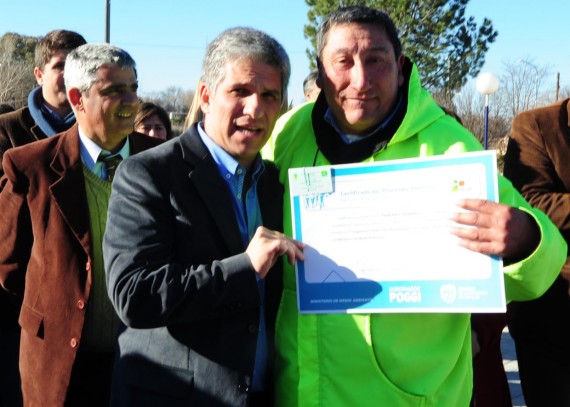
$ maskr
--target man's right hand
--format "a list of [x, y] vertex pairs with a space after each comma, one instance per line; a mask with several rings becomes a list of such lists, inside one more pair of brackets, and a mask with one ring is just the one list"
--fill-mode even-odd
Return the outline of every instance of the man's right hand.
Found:
[[246, 250], [246, 253], [249, 257], [256, 272], [261, 278], [265, 277], [270, 269], [282, 255], [286, 255], [290, 264], [294, 264], [295, 260], [304, 260], [303, 252], [304, 244], [288, 237], [282, 233], [268, 229], [260, 225], [257, 229]]

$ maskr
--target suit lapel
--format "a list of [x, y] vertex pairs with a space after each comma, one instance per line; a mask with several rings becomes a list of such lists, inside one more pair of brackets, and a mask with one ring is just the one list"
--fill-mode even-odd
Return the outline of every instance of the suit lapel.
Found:
[[257, 191], [264, 226], [268, 227], [269, 229], [283, 231], [283, 186], [279, 183], [277, 171], [272, 163], [266, 163], [266, 168], [259, 181]]
[[231, 253], [236, 254], [244, 251], [244, 246], [234, 212], [227, 185], [220, 175], [216, 165], [208, 150], [201, 140], [195, 126], [180, 137], [180, 142], [182, 150], [183, 160], [189, 163], [191, 169], [188, 175], [189, 180], [194, 186], [197, 192], [201, 197], [205, 205]]
[[160, 145], [164, 140], [157, 139], [143, 134], [137, 133], [132, 133], [127, 137], [129, 137], [130, 149], [130, 155], [133, 155], [156, 146]]
[[80, 156], [79, 137], [77, 123], [61, 136], [56, 146], [56, 151], [50, 167], [56, 175], [55, 180], [49, 187], [53, 199], [59, 209], [61, 214], [89, 257], [91, 257], [88, 204], [86, 197], [82, 165]]

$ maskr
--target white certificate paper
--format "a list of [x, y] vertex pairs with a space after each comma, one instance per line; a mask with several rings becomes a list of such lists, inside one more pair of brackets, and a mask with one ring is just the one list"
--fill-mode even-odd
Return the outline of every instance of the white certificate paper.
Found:
[[449, 216], [460, 210], [455, 204], [462, 198], [479, 198], [498, 202], [496, 154], [493, 150], [449, 156], [439, 156], [362, 164], [339, 165], [289, 169], [294, 238], [306, 243], [305, 260], [296, 264], [299, 312], [304, 313], [436, 312], [505, 312], [505, 301], [501, 259], [472, 252], [459, 246], [450, 229], [454, 226]]

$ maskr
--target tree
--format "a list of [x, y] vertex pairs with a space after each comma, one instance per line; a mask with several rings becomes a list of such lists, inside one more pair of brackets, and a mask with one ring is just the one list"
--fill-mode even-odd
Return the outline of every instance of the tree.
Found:
[[155, 103], [161, 105], [168, 113], [187, 113], [194, 94], [194, 90], [184, 90], [183, 88], [175, 86], [171, 86], [162, 91], [150, 93], [142, 96], [142, 99], [146, 101]]
[[545, 78], [548, 73], [548, 68], [537, 65], [533, 60], [527, 59], [520, 59], [515, 62], [503, 62], [504, 72], [500, 77], [501, 84], [499, 90], [504, 96], [505, 106], [509, 109], [506, 113], [512, 118], [519, 113], [551, 102], [545, 95], [541, 95], [541, 88]]
[[399, 31], [404, 53], [417, 64], [425, 87], [431, 90], [444, 89], [450, 92], [461, 88], [466, 82], [468, 77], [476, 76], [484, 64], [486, 51], [499, 33], [493, 29], [491, 21], [485, 18], [479, 27], [476, 23], [474, 17], [465, 18], [465, 10], [468, 0], [305, 0], [309, 7], [308, 16], [309, 24], [304, 27], [305, 38], [310, 39], [313, 49], [308, 49], [307, 54], [311, 62], [311, 69], [316, 66], [316, 31], [324, 16], [340, 6], [365, 5], [383, 10], [390, 15]]
[[[451, 98], [443, 99], [441, 93], [435, 93], [434, 98], [437, 102], [448, 110], [456, 114], [463, 125], [467, 129], [476, 136], [479, 141], [483, 144], [484, 134], [484, 97], [476, 91], [473, 83], [469, 83]], [[506, 147], [505, 140], [508, 135], [510, 127], [510, 118], [505, 115], [504, 104], [500, 98], [505, 96], [499, 93], [492, 95], [493, 99], [490, 105], [489, 116], [488, 140], [489, 148], [501, 151]]]
[[13, 33], [6, 33], [0, 39], [0, 103], [7, 103], [16, 108], [26, 105], [29, 92], [37, 85], [33, 74], [34, 62], [34, 52], [38, 37], [25, 36]]

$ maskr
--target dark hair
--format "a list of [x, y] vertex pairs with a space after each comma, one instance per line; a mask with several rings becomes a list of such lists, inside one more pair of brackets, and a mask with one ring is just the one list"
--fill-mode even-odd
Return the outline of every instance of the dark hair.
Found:
[[322, 52], [326, 44], [328, 34], [330, 30], [334, 25], [355, 23], [360, 24], [370, 24], [384, 29], [393, 47], [397, 59], [402, 52], [402, 46], [394, 23], [390, 17], [385, 13], [379, 10], [373, 8], [362, 6], [349, 6], [339, 8], [333, 11], [326, 16], [319, 27], [316, 39], [318, 57], [322, 58]]
[[62, 30], [56, 30], [48, 32], [44, 37], [43, 36], [36, 45], [35, 50], [35, 66], [41, 69], [48, 63], [56, 52], [61, 50], [70, 51], [78, 47], [78, 46], [86, 44], [84, 37], [77, 33], [72, 31]]
[[167, 134], [167, 140], [173, 138], [172, 127], [170, 119], [167, 112], [160, 106], [154, 103], [148, 102], [143, 102], [140, 106], [135, 118], [134, 125], [135, 129], [139, 124], [153, 115], [157, 115], [160, 120], [163, 124], [166, 130]]

